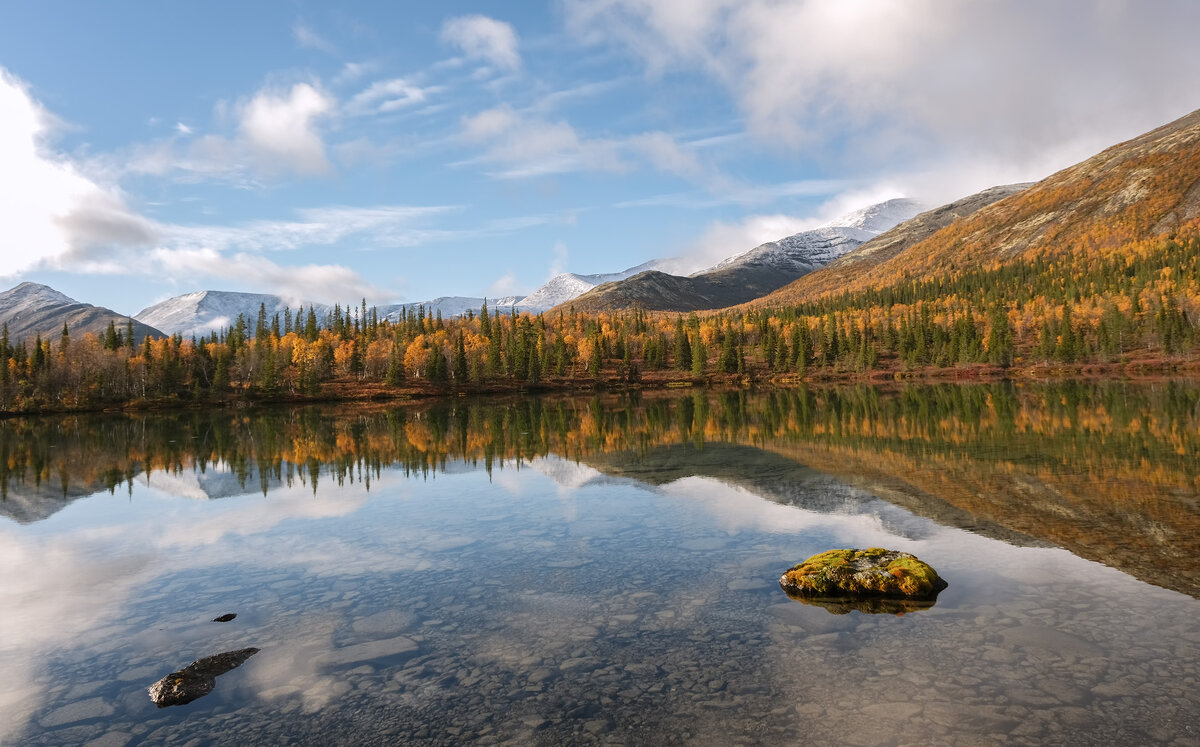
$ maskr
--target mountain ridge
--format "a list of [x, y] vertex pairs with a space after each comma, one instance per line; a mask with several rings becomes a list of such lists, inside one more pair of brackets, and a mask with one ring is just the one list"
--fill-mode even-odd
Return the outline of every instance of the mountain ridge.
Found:
[[[46, 285], [26, 281], [0, 293], [0, 323], [7, 325], [10, 340], [33, 340], [38, 334], [44, 338], [60, 336], [65, 323], [70, 335], [81, 335], [89, 332], [99, 336], [105, 333], [110, 323], [123, 333], [132, 318], [109, 309], [78, 301]], [[140, 340], [147, 336], [164, 336], [160, 329], [132, 320], [135, 339]]]
[[575, 311], [590, 313], [635, 307], [650, 311], [694, 311], [711, 310], [749, 302], [822, 267], [896, 224], [912, 217], [920, 210], [921, 204], [908, 198], [897, 198], [869, 206], [816, 227], [738, 253], [702, 271], [685, 277], [659, 272], [645, 272], [617, 282], [600, 285], [570, 302]]

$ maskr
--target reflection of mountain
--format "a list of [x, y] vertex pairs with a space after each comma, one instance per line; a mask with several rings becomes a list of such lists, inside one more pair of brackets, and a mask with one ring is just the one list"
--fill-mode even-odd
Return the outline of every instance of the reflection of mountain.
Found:
[[4, 516], [20, 524], [32, 523], [46, 519], [68, 506], [76, 500], [98, 492], [103, 486], [69, 485], [65, 490], [61, 484], [57, 485], [43, 483], [39, 485], [23, 485], [11, 486], [0, 499], [0, 516]]
[[138, 475], [151, 474], [151, 485], [176, 494], [200, 498], [267, 492], [297, 480], [315, 490], [329, 481], [370, 481], [386, 470], [418, 476], [560, 456], [552, 478], [572, 487], [619, 478], [661, 486], [691, 476], [713, 478], [775, 501], [815, 512], [871, 513], [903, 535], [920, 530], [909, 514], [1016, 543], [1050, 542], [1150, 582], [1200, 597], [1200, 484], [1195, 456], [1200, 450], [1200, 389], [1186, 384], [1075, 383], [1045, 385], [1007, 384], [912, 386], [889, 391], [865, 386], [810, 390], [640, 395], [635, 401], [614, 396], [480, 401], [446, 399], [408, 405], [331, 408], [262, 408], [250, 414], [223, 411], [124, 416], [0, 420], [0, 512], [25, 523], [47, 517], [79, 496], [116, 488]]
[[279, 488], [285, 484], [284, 476], [260, 470], [254, 465], [247, 465], [244, 471], [240, 473], [210, 465], [202, 472], [194, 470], [174, 472], [153, 472], [147, 480], [150, 486], [177, 496], [202, 500], [217, 499], [259, 493], [266, 495], [270, 490]]
[[815, 443], [780, 446], [780, 452], [827, 466], [829, 473], [855, 483], [884, 482], [902, 487], [879, 495], [909, 507], [916, 496], [931, 494], [966, 519], [963, 528], [988, 534], [982, 527], [999, 526], [1009, 533], [1025, 534], [1062, 547], [1079, 556], [1114, 567], [1151, 584], [1200, 597], [1200, 567], [1194, 562], [1200, 549], [1200, 503], [1196, 496], [1164, 491], [1138, 481], [1129, 481], [1116, 476], [1045, 470], [1006, 462], [990, 463], [943, 454], [918, 457], [886, 449], [828, 447]]
[[[991, 521], [984, 521], [932, 494], [917, 490], [897, 481], [864, 481], [853, 475], [838, 475], [838, 479], [831, 479], [828, 473], [811, 468], [806, 463], [758, 447], [708, 442], [700, 450], [690, 445], [665, 446], [635, 457], [625, 454], [600, 454], [588, 458], [587, 463], [607, 474], [635, 479], [653, 485], [660, 485], [688, 476], [710, 477], [747, 490], [773, 502], [821, 513], [877, 515], [887, 529], [898, 535], [918, 539], [922, 529], [910, 519], [909, 512], [947, 526], [968, 529], [972, 532], [1017, 545], [1044, 545], [1029, 535], [1011, 530]], [[847, 489], [848, 484], [860, 490]]]

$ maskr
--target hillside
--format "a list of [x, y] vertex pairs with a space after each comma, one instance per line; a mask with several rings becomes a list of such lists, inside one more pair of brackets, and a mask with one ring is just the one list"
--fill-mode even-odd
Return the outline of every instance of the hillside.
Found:
[[575, 299], [602, 284], [617, 282], [648, 271], [665, 272], [676, 271], [687, 264], [681, 259], [655, 259], [618, 272], [581, 275], [576, 273], [565, 273], [557, 275], [530, 294], [517, 302], [517, 307], [535, 313], [549, 309]]
[[578, 311], [590, 313], [635, 307], [657, 311], [694, 311], [720, 308], [746, 302], [770, 293], [791, 281], [817, 270], [917, 213], [921, 205], [909, 199], [894, 199], [868, 207], [832, 221], [828, 225], [805, 231], [767, 243], [733, 256], [712, 267], [687, 277], [668, 275], [661, 272], [644, 272], [622, 281], [600, 285], [573, 301], [572, 306]]
[[784, 304], [794, 288], [809, 288], [818, 287], [836, 289], [844, 287], [850, 279], [871, 268], [893, 259], [902, 252], [956, 221], [1000, 200], [1027, 189], [1033, 183], [1022, 183], [994, 187], [920, 214], [892, 228], [833, 260], [820, 270], [804, 277], [772, 293], [750, 302], [750, 306], [772, 306]]
[[[24, 282], [0, 294], [0, 324], [7, 324], [10, 339], [31, 341], [37, 336], [59, 338], [65, 322], [71, 335], [80, 335], [90, 332], [99, 336], [104, 334], [111, 323], [124, 332], [129, 318], [109, 309], [79, 302], [45, 285], [28, 282]], [[139, 340], [148, 335], [163, 336], [158, 329], [134, 320], [133, 325], [135, 338]]]
[[[173, 297], [145, 309], [134, 315], [134, 319], [162, 330], [169, 334], [179, 334], [185, 337], [223, 331], [235, 322], [238, 316], [243, 315], [252, 325], [256, 321], [260, 308], [265, 308], [268, 319], [289, 309], [294, 313], [300, 308], [300, 304], [290, 304], [280, 296], [265, 294], [204, 290]], [[315, 308], [318, 314], [325, 314], [330, 309], [317, 304]]]
[[1061, 272], [1063, 262], [1095, 261], [1129, 254], [1131, 244], [1169, 234], [1200, 217], [1200, 110], [1143, 135], [1110, 148], [1025, 189], [979, 209], [900, 251], [885, 251], [865, 261], [829, 267], [791, 284], [763, 302], [775, 305], [806, 302], [834, 293], [851, 293], [894, 286], [913, 278], [929, 279], [953, 277], [963, 272], [1027, 261], [1055, 262]]

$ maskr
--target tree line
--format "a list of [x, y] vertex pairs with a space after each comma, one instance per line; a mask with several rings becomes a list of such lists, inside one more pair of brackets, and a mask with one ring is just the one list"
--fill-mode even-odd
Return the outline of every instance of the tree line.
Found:
[[497, 313], [484, 303], [479, 312], [448, 319], [419, 307], [386, 319], [365, 304], [336, 307], [324, 316], [311, 308], [268, 315], [262, 306], [255, 319], [240, 317], [226, 328], [203, 336], [135, 339], [132, 326], [111, 324], [104, 334], [73, 335], [66, 325], [58, 337], [11, 341], [6, 327], [0, 330], [0, 411], [91, 407], [132, 402], [340, 396], [339, 392], [478, 391], [501, 388], [568, 388], [579, 384], [635, 387], [685, 379], [734, 383], [792, 377], [914, 371], [967, 366], [996, 366], [1194, 359], [1200, 342], [1200, 236], [1135, 243], [1123, 254], [1104, 257], [1032, 257], [935, 278], [907, 278], [870, 291], [834, 295], [781, 308], [733, 310], [704, 314], [650, 314], [640, 310], [584, 315], [568, 309], [543, 314]]

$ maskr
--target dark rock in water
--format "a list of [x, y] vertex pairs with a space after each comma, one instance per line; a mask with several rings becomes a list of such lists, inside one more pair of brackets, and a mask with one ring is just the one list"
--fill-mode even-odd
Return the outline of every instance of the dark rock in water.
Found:
[[222, 622], [222, 623], [231, 621], [237, 617], [236, 613], [227, 613], [213, 619], [214, 622]]
[[780, 579], [780, 585], [791, 597], [822, 606], [837, 614], [843, 614], [853, 609], [869, 612], [889, 612], [896, 614], [932, 606], [938, 593], [949, 585], [932, 568], [911, 554], [882, 548], [865, 549], [837, 549], [815, 555], [787, 571]]
[[215, 686], [215, 678], [239, 666], [252, 656], [259, 652], [259, 648], [247, 648], [235, 651], [226, 652], [196, 660], [183, 669], [169, 674], [148, 688], [150, 698], [160, 708], [188, 703], [211, 692]]

